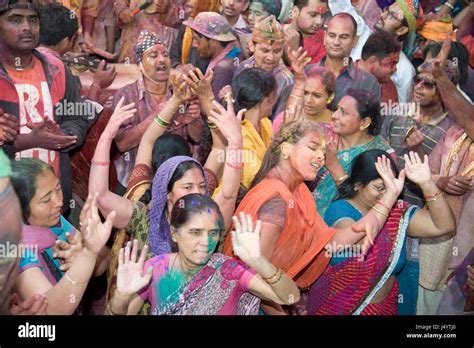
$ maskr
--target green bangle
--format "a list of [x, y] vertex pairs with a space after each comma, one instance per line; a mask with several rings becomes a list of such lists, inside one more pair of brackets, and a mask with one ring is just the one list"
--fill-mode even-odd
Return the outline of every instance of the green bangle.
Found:
[[164, 120], [158, 115], [154, 118], [154, 121], [160, 126], [164, 128], [168, 128], [168, 127], [171, 123]]
[[210, 129], [214, 129], [218, 128], [217, 125], [211, 122], [208, 122], [208, 126]]

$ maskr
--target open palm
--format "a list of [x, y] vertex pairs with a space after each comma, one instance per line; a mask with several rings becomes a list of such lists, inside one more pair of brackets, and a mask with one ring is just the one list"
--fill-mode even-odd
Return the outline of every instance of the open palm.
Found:
[[145, 274], [142, 273], [146, 255], [149, 247], [145, 245], [137, 262], [138, 246], [138, 240], [134, 240], [132, 251], [130, 248], [132, 243], [128, 242], [125, 248], [120, 249], [119, 256], [119, 261], [117, 273], [117, 291], [125, 295], [133, 295], [145, 287], [149, 282], [152, 276], [152, 268], [150, 267]]
[[402, 191], [403, 191], [405, 179], [405, 170], [400, 171], [398, 179], [394, 175], [391, 167], [390, 160], [384, 155], [380, 156], [375, 164], [376, 169], [378, 173], [382, 179], [385, 187], [387, 191], [393, 193], [397, 198]]
[[418, 185], [422, 183], [427, 182], [431, 180], [431, 172], [429, 167], [428, 158], [427, 154], [424, 156], [424, 160], [422, 161], [417, 153], [413, 152], [410, 152], [409, 155], [404, 155], [405, 163], [405, 171], [408, 178], [413, 182]]
[[233, 219], [235, 231], [232, 232], [232, 244], [234, 253], [244, 262], [248, 264], [249, 263], [260, 258], [261, 257], [260, 240], [261, 221], [258, 220], [254, 230], [252, 219], [250, 215], [240, 212], [240, 220], [235, 216], [231, 219]]

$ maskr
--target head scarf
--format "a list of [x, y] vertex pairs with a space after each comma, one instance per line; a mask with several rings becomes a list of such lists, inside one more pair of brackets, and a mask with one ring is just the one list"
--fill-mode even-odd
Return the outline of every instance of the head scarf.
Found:
[[419, 0], [397, 0], [395, 1], [401, 9], [408, 24], [410, 32], [415, 32], [417, 27], [417, 21], [422, 17], [423, 13]]
[[[200, 167], [204, 174], [204, 170], [201, 164], [193, 158], [185, 156], [175, 156], [164, 162], [158, 169], [153, 180], [152, 191], [152, 202], [150, 212], [150, 231], [149, 244], [151, 251], [155, 255], [160, 255], [172, 252], [171, 248], [170, 226], [167, 220], [167, 188], [174, 173], [181, 163], [191, 161], [196, 163]], [[206, 189], [206, 195], [209, 195], [208, 182], [206, 175], [204, 175]]]
[[158, 39], [156, 35], [152, 33], [147, 30], [143, 30], [140, 34], [134, 50], [135, 52], [135, 59], [138, 65], [140, 63], [142, 59], [145, 52], [152, 47], [153, 47], [158, 44], [159, 44], [163, 43]]

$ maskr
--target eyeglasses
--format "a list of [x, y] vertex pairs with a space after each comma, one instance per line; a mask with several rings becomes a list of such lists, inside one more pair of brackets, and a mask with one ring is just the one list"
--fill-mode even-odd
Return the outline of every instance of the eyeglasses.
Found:
[[424, 88], [428, 90], [432, 90], [436, 87], [436, 83], [434, 81], [426, 79], [427, 78], [422, 78], [418, 76], [414, 76], [413, 80], [414, 86], [417, 86], [421, 81], [422, 83]]
[[390, 10], [389, 7], [385, 7], [382, 12], [387, 14], [387, 19], [394, 20], [395, 20], [401, 23], [403, 22], [403, 19], [400, 19], [398, 15], [397, 17], [397, 13]]

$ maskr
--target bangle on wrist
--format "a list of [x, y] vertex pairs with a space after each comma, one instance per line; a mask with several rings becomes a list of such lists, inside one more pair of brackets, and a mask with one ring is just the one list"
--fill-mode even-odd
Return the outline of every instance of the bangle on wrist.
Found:
[[372, 209], [375, 209], [373, 210], [384, 216], [387, 218], [389, 217], [389, 214], [386, 213], [380, 210], [375, 206], [373, 206]]
[[335, 184], [340, 184], [342, 183], [349, 178], [349, 175], [346, 174], [344, 175], [338, 179], [334, 181], [337, 183]]
[[166, 121], [161, 118], [158, 113], [158, 115], [154, 118], [155, 123], [156, 123], [161, 127], [167, 129], [171, 122]]
[[389, 212], [391, 211], [390, 207], [387, 206], [382, 200], [378, 200], [376, 203], [380, 205], [386, 209], [387, 209], [388, 213]]
[[299, 99], [303, 100], [304, 98], [300, 96], [297, 96], [292, 93], [290, 96], [293, 98]]
[[454, 6], [447, 1], [442, 4], [444, 5], [451, 9], [452, 12], [454, 10]]
[[112, 310], [112, 306], [111, 305], [112, 301], [110, 301], [107, 306], [106, 309], [107, 309], [107, 313], [110, 315], [119, 315]]
[[71, 276], [68, 275], [68, 271], [64, 273], [64, 275], [65, 279], [73, 285], [75, 286], [82, 287], [86, 287], [88, 283], [89, 282], [83, 282], [83, 283], [75, 281], [69, 277]]
[[208, 125], [209, 129], [216, 129], [218, 128], [216, 124], [208, 121]]
[[99, 166], [109, 166], [111, 162], [101, 162], [93, 160], [91, 162], [92, 165]]
[[284, 272], [283, 271], [281, 268], [276, 269], [278, 270], [270, 277], [268, 278], [264, 278], [262, 279], [268, 283], [268, 284], [273, 285], [277, 283], [281, 280], [282, 277]]
[[440, 190], [435, 194], [430, 196], [426, 196], [424, 197], [426, 202], [432, 202], [438, 200], [443, 194], [444, 193]]
[[232, 164], [228, 162], [225, 163], [225, 164], [230, 167], [237, 170], [242, 170], [244, 166], [244, 163], [236, 164]]

